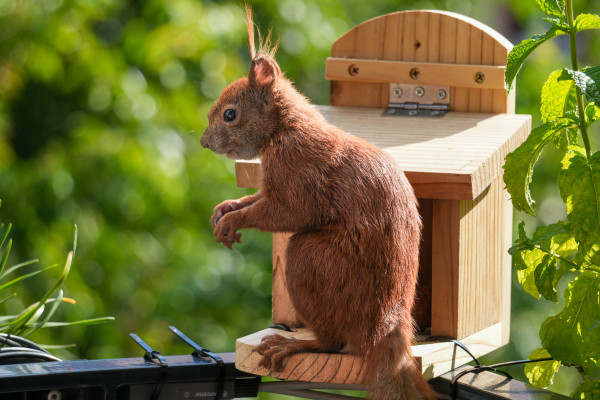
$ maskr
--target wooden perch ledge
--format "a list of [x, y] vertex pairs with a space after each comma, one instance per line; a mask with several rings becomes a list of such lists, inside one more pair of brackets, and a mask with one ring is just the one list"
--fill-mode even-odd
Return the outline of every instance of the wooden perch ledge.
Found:
[[[362, 384], [365, 372], [363, 368], [363, 358], [355, 355], [340, 353], [300, 353], [289, 357], [283, 371], [272, 371], [258, 365], [262, 356], [252, 350], [258, 345], [263, 337], [274, 334], [308, 340], [314, 337], [308, 329], [300, 329], [288, 332], [277, 329], [269, 328], [238, 339], [236, 343], [236, 368], [241, 371], [257, 375], [299, 381], [329, 383]], [[412, 347], [412, 353], [421, 364], [424, 377], [428, 379], [438, 376], [458, 366], [471, 361], [471, 357], [451, 342], [417, 342]], [[502, 329], [501, 324], [496, 324], [460, 341], [477, 357], [486, 354], [500, 345], [502, 341]]]

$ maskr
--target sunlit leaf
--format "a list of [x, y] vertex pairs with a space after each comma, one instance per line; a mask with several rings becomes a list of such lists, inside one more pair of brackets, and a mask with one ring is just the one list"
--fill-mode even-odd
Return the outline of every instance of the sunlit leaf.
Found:
[[597, 237], [600, 230], [600, 153], [594, 153], [588, 161], [583, 149], [572, 147], [561, 161], [563, 167], [558, 176], [558, 184], [562, 198], [566, 205], [568, 219], [571, 224], [576, 235], [576, 240], [581, 243], [585, 242], [590, 237]]
[[544, 146], [556, 136], [564, 129], [575, 125], [574, 121], [566, 118], [562, 118], [551, 122], [546, 123], [539, 127], [533, 129], [527, 139], [516, 149], [511, 153], [506, 156], [504, 168], [504, 181], [506, 185], [506, 189], [510, 193], [512, 202], [516, 209], [535, 215], [534, 206], [535, 203], [531, 197], [530, 188], [534, 166], [538, 159]]
[[566, 34], [565, 28], [554, 24], [547, 33], [534, 35], [515, 46], [514, 46], [508, 56], [507, 65], [505, 72], [505, 81], [509, 92], [512, 87], [515, 78], [522, 65], [528, 56], [540, 45], [550, 39], [560, 35]]
[[562, 74], [563, 70], [557, 70], [552, 72], [542, 87], [541, 96], [541, 118], [543, 123], [550, 122], [558, 118], [567, 117], [573, 119], [577, 118], [575, 110], [576, 101], [575, 97], [574, 82], [569, 80], [559, 79]]
[[568, 223], [559, 222], [548, 226], [539, 226], [532, 238], [528, 238], [523, 229], [523, 222], [519, 226], [519, 237], [508, 251], [512, 256], [513, 264], [517, 269], [517, 277], [525, 292], [536, 298], [542, 296], [548, 300], [556, 302], [557, 298], [556, 285], [564, 273], [575, 268], [570, 259], [573, 253], [577, 251], [578, 246], [574, 239], [574, 235]]
[[543, 345], [554, 359], [565, 365], [579, 365], [587, 374], [598, 368], [600, 360], [600, 274], [593, 272], [583, 272], [570, 282], [565, 292], [565, 308], [558, 314], [545, 320], [540, 331], [540, 337]]
[[536, 2], [543, 12], [547, 14], [559, 17], [564, 17], [564, 11], [565, 7], [564, 0], [536, 0]]
[[584, 30], [591, 29], [600, 29], [600, 16], [593, 14], [579, 14], [574, 21], [574, 25], [577, 32]]
[[567, 68], [563, 70], [560, 78], [561, 80], [572, 79], [576, 86], [580, 88], [582, 93], [584, 93], [588, 100], [600, 104], [600, 75], [597, 67], [583, 71], [575, 71]]
[[589, 103], [586, 107], [585, 112], [588, 123], [591, 124], [599, 120], [600, 120], [600, 108], [594, 103]]
[[[524, 372], [531, 384], [537, 387], [545, 388], [550, 385], [555, 374], [561, 366], [560, 361], [551, 360], [543, 361], [525, 364]], [[535, 349], [527, 358], [531, 360], [548, 358], [551, 356], [545, 348]]]

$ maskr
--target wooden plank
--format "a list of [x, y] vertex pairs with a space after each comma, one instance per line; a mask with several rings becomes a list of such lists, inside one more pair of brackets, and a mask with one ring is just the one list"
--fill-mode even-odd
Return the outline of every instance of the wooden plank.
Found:
[[[502, 114], [492, 115], [468, 113], [448, 113], [442, 118], [400, 117], [382, 117], [382, 110], [367, 108], [359, 108], [319, 106], [319, 109], [328, 121], [349, 133], [363, 138], [377, 145], [393, 156], [412, 184], [418, 197], [427, 198], [456, 199], [474, 199], [501, 173], [504, 157], [526, 138], [530, 129], [531, 117], [527, 115], [510, 115]], [[237, 161], [236, 172], [239, 187], [260, 187], [260, 168], [257, 161]]]
[[431, 334], [435, 336], [445, 336], [458, 338], [459, 298], [459, 250], [460, 224], [460, 200], [433, 200], [432, 257], [432, 301]]
[[[353, 58], [337, 58], [329, 57], [326, 62], [326, 78], [330, 80], [358, 82], [379, 82], [453, 86], [463, 88], [499, 88], [504, 90], [504, 72], [505, 66], [477, 65], [446, 63], [437, 63], [373, 60]], [[478, 72], [485, 74], [486, 79], [481, 83], [476, 83], [475, 76]], [[410, 73], [415, 67], [420, 71], [419, 77], [415, 79], [411, 77]]]
[[291, 327], [297, 327], [302, 325], [292, 304], [287, 290], [285, 269], [286, 261], [285, 253], [288, 241], [291, 233], [273, 233], [273, 289], [272, 293], [273, 301], [273, 322], [286, 324]]
[[[260, 343], [262, 338], [269, 335], [278, 334], [286, 337], [309, 340], [315, 338], [308, 329], [300, 329], [290, 332], [269, 328], [238, 339], [236, 343], [236, 369], [260, 376], [268, 376], [281, 379], [327, 383], [354, 384], [364, 384], [364, 378], [365, 372], [363, 368], [364, 359], [359, 356], [342, 353], [302, 353], [290, 356], [282, 371], [272, 371], [257, 365], [263, 356], [252, 351]], [[417, 342], [411, 347], [412, 353], [420, 364], [425, 378], [430, 379], [445, 373], [472, 360], [470, 356], [450, 342], [424, 342]], [[496, 324], [466, 338], [462, 341], [477, 358], [497, 349], [501, 344], [502, 328], [501, 324]]]
[[[490, 186], [487, 190], [474, 200], [453, 201], [449, 200], [435, 200], [433, 212], [432, 253], [432, 324], [431, 331], [433, 335], [444, 335], [461, 339], [499, 322], [505, 323], [508, 327], [510, 316], [510, 259], [504, 255], [509, 245], [512, 232], [508, 221], [512, 216], [512, 207], [508, 207], [507, 197], [503, 189], [503, 183], [501, 175]], [[503, 340], [508, 340], [507, 332], [504, 332]]]

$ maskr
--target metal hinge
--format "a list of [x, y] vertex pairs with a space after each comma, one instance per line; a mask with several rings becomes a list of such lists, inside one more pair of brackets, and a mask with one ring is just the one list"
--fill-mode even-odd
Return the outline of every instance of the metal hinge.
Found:
[[450, 88], [446, 86], [400, 84], [390, 83], [388, 107], [382, 115], [391, 116], [430, 116], [441, 117], [449, 110]]

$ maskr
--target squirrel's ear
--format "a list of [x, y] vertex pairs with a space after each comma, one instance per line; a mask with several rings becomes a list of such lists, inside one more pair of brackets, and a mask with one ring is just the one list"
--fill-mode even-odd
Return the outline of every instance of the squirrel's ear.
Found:
[[270, 88], [280, 74], [281, 70], [275, 60], [269, 57], [258, 56], [253, 60], [248, 78], [251, 86], [259, 88]]

